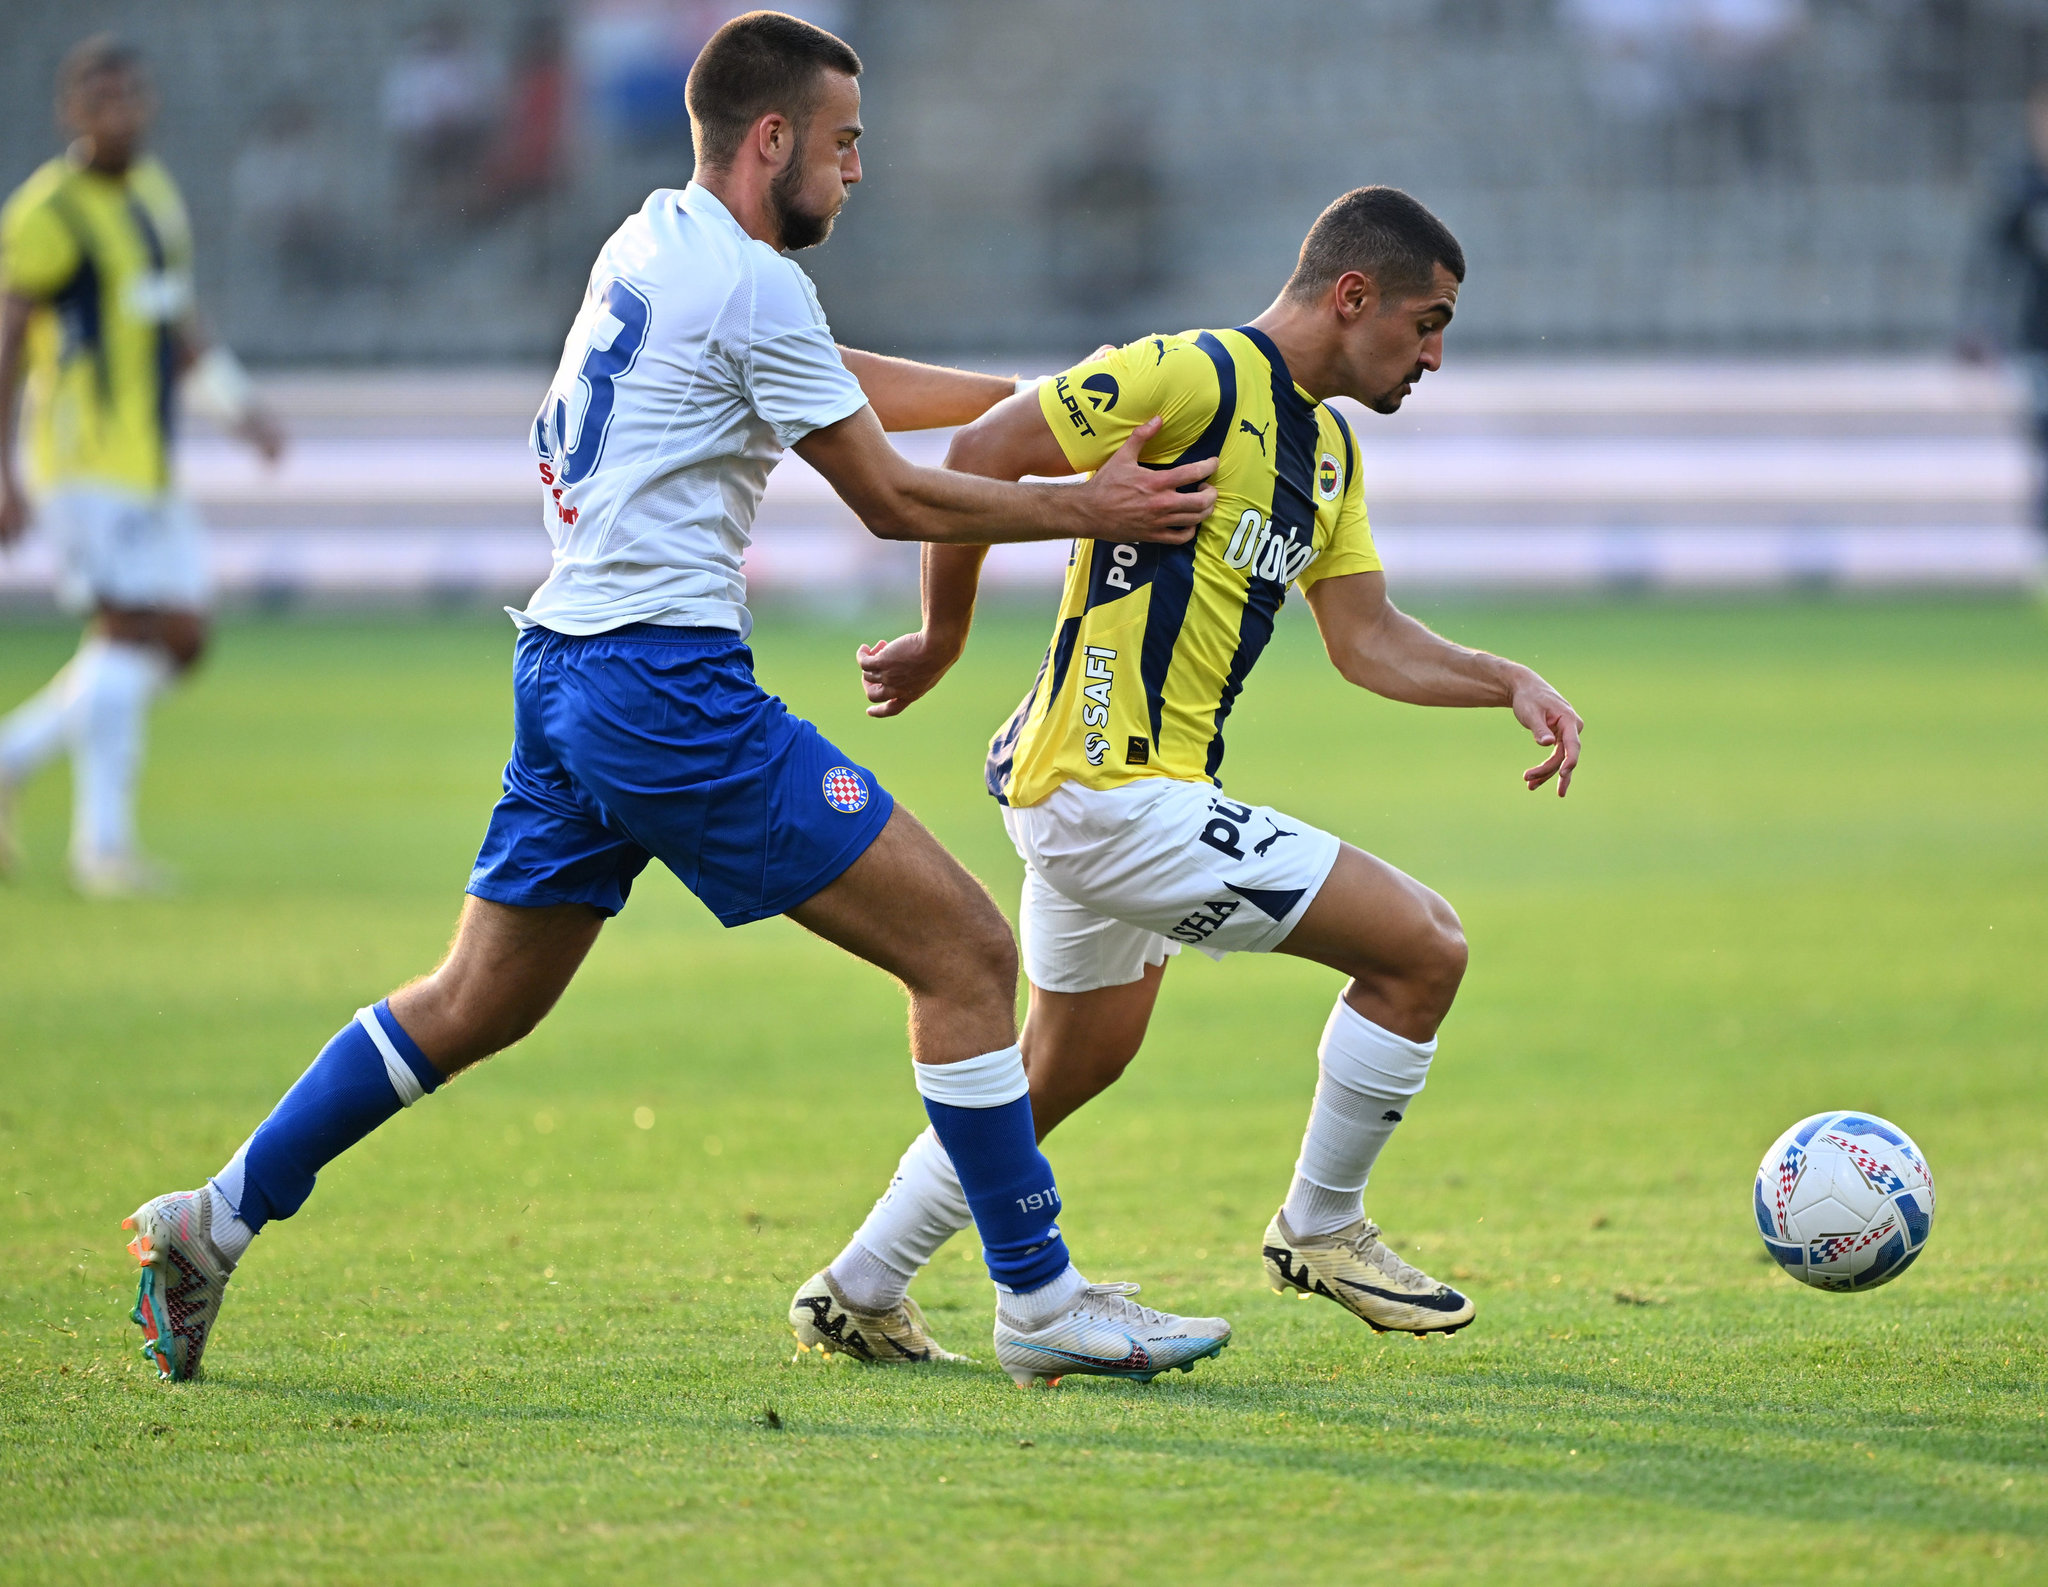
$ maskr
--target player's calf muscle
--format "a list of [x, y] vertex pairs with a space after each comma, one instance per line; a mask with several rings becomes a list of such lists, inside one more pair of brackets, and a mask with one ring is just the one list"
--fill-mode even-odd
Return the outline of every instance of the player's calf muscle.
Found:
[[448, 954], [437, 969], [391, 997], [391, 1009], [438, 1069], [449, 1075], [520, 1040], [534, 1028], [559, 999], [601, 928], [603, 916], [584, 905], [566, 905], [536, 909], [514, 908], [471, 897], [466, 900], [462, 919]]
[[1047, 992], [1034, 986], [1021, 1044], [1031, 1087], [1033, 1114], [1041, 1139], [1062, 1121], [1118, 1081], [1141, 1048], [1165, 967], [1151, 964], [1137, 982], [1080, 993]]

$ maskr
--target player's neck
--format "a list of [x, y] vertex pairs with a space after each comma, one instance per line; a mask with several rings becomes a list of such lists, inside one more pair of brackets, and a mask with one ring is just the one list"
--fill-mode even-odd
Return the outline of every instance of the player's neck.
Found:
[[775, 173], [767, 167], [744, 166], [737, 159], [733, 166], [720, 170], [697, 169], [692, 179], [694, 183], [716, 197], [748, 235], [776, 249], [781, 249], [781, 227], [770, 199], [770, 189]]
[[126, 175], [135, 162], [139, 151], [131, 149], [123, 151], [110, 151], [86, 138], [79, 138], [72, 143], [69, 153], [74, 163], [81, 168], [109, 178], [118, 179]]
[[1293, 381], [1318, 402], [1342, 393], [1338, 354], [1319, 313], [1300, 311], [1282, 297], [1249, 324], [1267, 335], [1279, 352]]

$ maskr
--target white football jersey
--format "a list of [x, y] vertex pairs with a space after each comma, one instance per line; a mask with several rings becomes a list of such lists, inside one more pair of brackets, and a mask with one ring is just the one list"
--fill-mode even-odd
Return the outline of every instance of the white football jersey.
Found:
[[638, 622], [751, 630], [742, 563], [767, 477], [785, 447], [865, 406], [862, 388], [841, 362], [814, 288], [798, 264], [747, 234], [713, 194], [693, 183], [682, 190], [658, 190], [603, 246], [533, 431], [553, 552], [553, 570], [515, 622], [586, 635]]

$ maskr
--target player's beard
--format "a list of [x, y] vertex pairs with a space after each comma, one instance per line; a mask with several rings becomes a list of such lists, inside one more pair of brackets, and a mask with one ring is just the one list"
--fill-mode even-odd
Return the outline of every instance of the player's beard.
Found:
[[1422, 377], [1425, 371], [1419, 364], [1404, 380], [1391, 388], [1379, 398], [1366, 404], [1371, 410], [1381, 414], [1392, 414], [1398, 411], [1407, 393]]
[[804, 170], [799, 160], [794, 159], [772, 180], [768, 196], [771, 209], [777, 224], [782, 249], [793, 252], [818, 245], [828, 237], [836, 217], [837, 209], [821, 214], [804, 206], [801, 195]]

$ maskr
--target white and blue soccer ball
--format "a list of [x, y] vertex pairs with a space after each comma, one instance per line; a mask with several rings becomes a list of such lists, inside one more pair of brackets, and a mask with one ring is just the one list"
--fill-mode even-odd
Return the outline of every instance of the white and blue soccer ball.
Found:
[[1930, 1169], [1914, 1141], [1886, 1120], [1862, 1112], [1828, 1112], [1809, 1117], [1785, 1132], [1764, 1155], [1755, 1183], [1754, 1215], [1768, 1252], [1796, 1279], [1819, 1288], [1838, 1291], [1867, 1290], [1891, 1281], [1905, 1271], [1924, 1249], [1931, 1230], [1936, 1195]]

